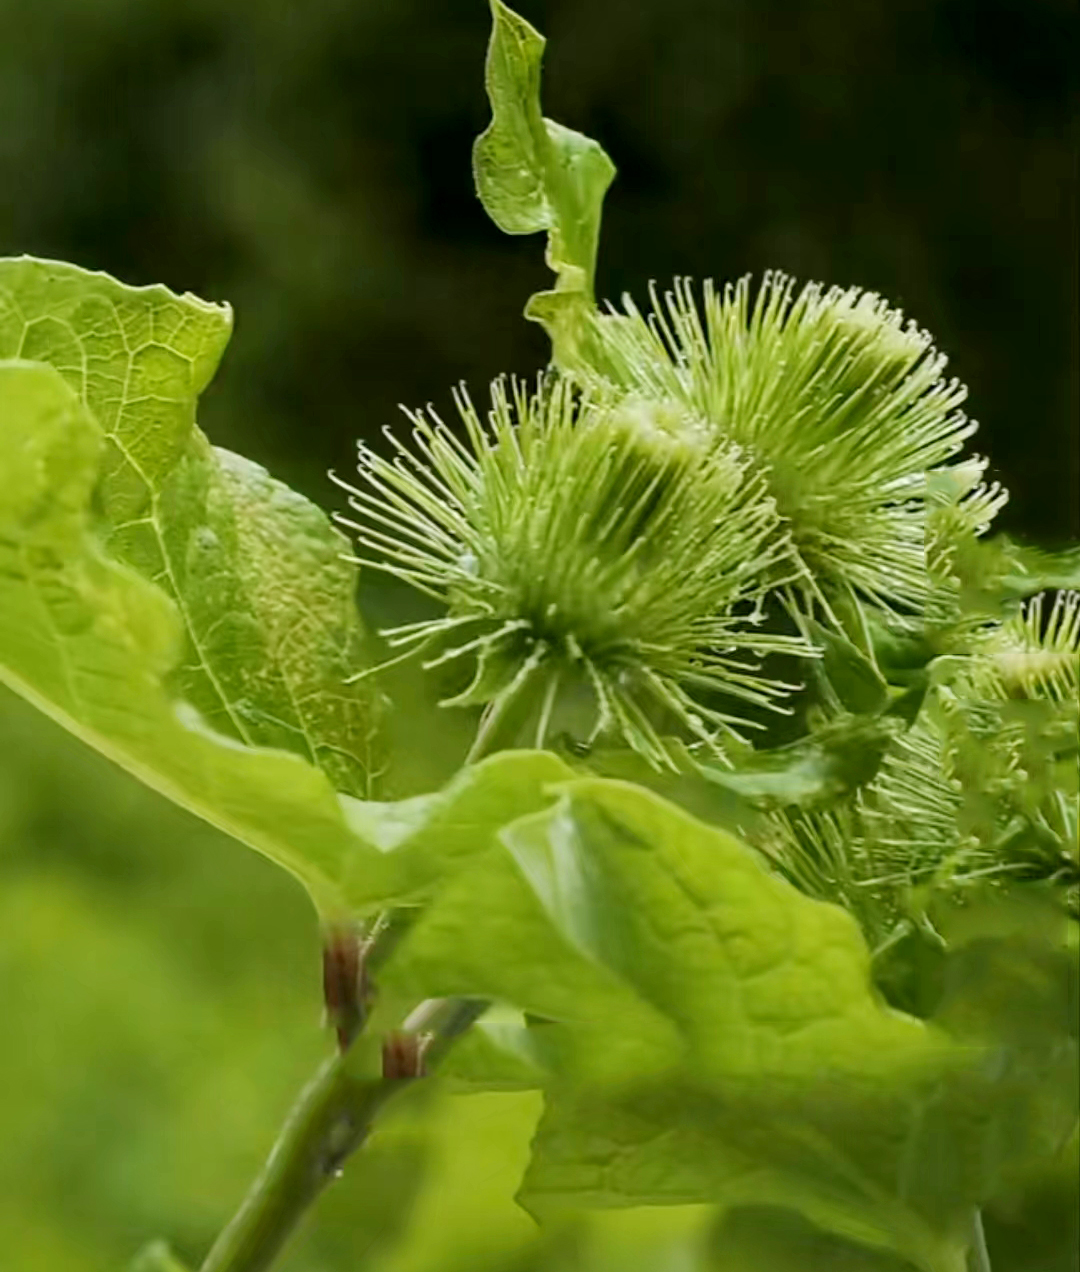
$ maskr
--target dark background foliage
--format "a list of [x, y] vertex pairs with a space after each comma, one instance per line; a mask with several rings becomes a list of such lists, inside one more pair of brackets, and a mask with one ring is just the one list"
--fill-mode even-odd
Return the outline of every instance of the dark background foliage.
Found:
[[[548, 356], [543, 332], [519, 318], [526, 296], [547, 283], [540, 238], [507, 240], [488, 222], [472, 192], [468, 150], [488, 117], [480, 73], [489, 20], [484, 0], [0, 0], [0, 254], [35, 253], [233, 302], [237, 334], [201, 414], [212, 439], [254, 457], [328, 506], [337, 500], [324, 471], [351, 466], [353, 439], [397, 420], [396, 403], [449, 405], [449, 385], [462, 378], [478, 390], [499, 371], [534, 372]], [[1050, 543], [1077, 534], [1075, 135], [1075, 10], [1066, 0], [522, 0], [518, 7], [551, 38], [544, 95], [548, 114], [601, 140], [620, 168], [607, 205], [598, 280], [602, 296], [683, 274], [727, 278], [767, 269], [879, 290], [934, 333], [971, 389], [980, 445], [1014, 493], [1005, 524]], [[291, 1095], [321, 1053], [315, 921], [298, 889], [279, 871], [163, 802], [4, 692], [0, 722], [0, 1265], [30, 1272], [118, 1268], [143, 1240], [168, 1233], [192, 1260], [204, 1249], [260, 1162]], [[285, 1262], [285, 1272], [525, 1270], [528, 1223], [510, 1200], [535, 1106], [503, 1094], [441, 1116], [433, 1138], [390, 1137], [366, 1172], [352, 1168]], [[1076, 1250], [1076, 1167], [1056, 1166], [989, 1216], [995, 1270], [1065, 1272]], [[380, 1255], [397, 1224], [410, 1225], [403, 1253]]]
[[[462, 378], [478, 389], [500, 371], [532, 372], [547, 358], [543, 333], [518, 318], [526, 296], [545, 282], [541, 239], [507, 240], [487, 220], [472, 191], [468, 150], [488, 117], [480, 72], [489, 19], [483, 0], [251, 0], [223, 5], [216, 0], [7, 0], [0, 66], [0, 252], [49, 255], [234, 303], [237, 335], [202, 416], [215, 440], [249, 453], [326, 503], [325, 468], [350, 466], [352, 440], [396, 420], [396, 403], [446, 405], [449, 385]], [[984, 426], [977, 442], [1014, 493], [1003, 524], [1052, 543], [1077, 533], [1075, 130], [1076, 10], [1069, 0], [521, 0], [519, 8], [549, 36], [545, 111], [601, 140], [620, 168], [606, 208], [598, 291], [611, 298], [681, 274], [727, 278], [767, 269], [880, 291], [932, 332], [971, 391], [970, 411]]]

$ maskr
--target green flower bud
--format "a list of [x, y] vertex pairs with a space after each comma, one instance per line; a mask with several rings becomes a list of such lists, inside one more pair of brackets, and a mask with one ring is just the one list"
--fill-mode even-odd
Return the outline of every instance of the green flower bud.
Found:
[[930, 338], [911, 323], [904, 324], [901, 312], [893, 309], [879, 296], [854, 289], [833, 289], [819, 298], [820, 310], [818, 318], [827, 332], [831, 320], [837, 355], [836, 374], [832, 387], [838, 395], [854, 396], [863, 393], [886, 393], [894, 390], [928, 351], [931, 345]]
[[954, 619], [960, 591], [965, 580], [977, 578], [980, 571], [978, 540], [1007, 501], [1008, 493], [997, 483], [983, 482], [988, 461], [974, 455], [960, 463], [936, 470], [930, 474], [927, 487], [926, 554], [929, 576], [937, 586], [937, 617], [945, 620]]
[[[590, 392], [616, 403], [622, 396], [680, 404], [709, 430], [715, 443], [738, 444], [753, 471], [762, 474], [790, 533], [793, 566], [805, 604], [828, 603], [828, 595], [857, 595], [904, 615], [924, 610], [934, 587], [926, 569], [928, 475], [954, 456], [976, 427], [957, 410], [967, 390], [942, 376], [946, 359], [934, 350], [929, 337], [873, 293], [808, 285], [796, 294], [791, 279], [768, 274], [753, 300], [746, 278], [720, 292], [707, 282], [700, 306], [684, 280], [662, 299], [652, 292], [653, 312], [644, 317], [627, 298], [622, 312], [596, 316], [591, 334], [597, 352], [595, 370], [580, 365], [574, 373]], [[981, 510], [994, 511], [993, 499]]]
[[776, 707], [786, 688], [764, 677], [747, 654], [805, 651], [800, 642], [759, 632], [762, 580], [790, 556], [790, 546], [762, 476], [751, 474], [738, 446], [717, 440], [702, 419], [677, 400], [626, 397], [614, 404], [593, 401], [562, 380], [533, 394], [496, 382], [486, 422], [463, 392], [455, 397], [468, 440], [464, 444], [435, 415], [413, 415], [412, 446], [394, 439], [393, 462], [360, 445], [360, 486], [348, 488], [363, 563], [388, 572], [446, 603], [445, 616], [388, 633], [392, 644], [425, 651], [427, 666], [468, 661], [474, 673], [469, 687], [448, 702], [486, 706], [476, 751], [484, 747], [512, 705], [530, 704], [531, 740], [542, 746], [556, 720], [565, 727], [582, 700], [588, 704], [580, 741], [614, 733], [658, 765], [670, 762], [661, 734], [672, 729], [716, 749], [741, 720], [732, 700]]

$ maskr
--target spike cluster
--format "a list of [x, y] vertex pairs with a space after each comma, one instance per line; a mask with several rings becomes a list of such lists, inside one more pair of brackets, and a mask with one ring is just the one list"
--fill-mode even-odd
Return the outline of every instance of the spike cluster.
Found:
[[908, 731], [897, 738], [874, 779], [845, 805], [820, 812], [775, 812], [758, 836], [758, 844], [805, 892], [842, 903], [856, 914], [875, 941], [885, 941], [898, 924], [919, 911], [918, 893], [932, 887], [948, 893], [1008, 876], [1049, 880], [1062, 886], [1075, 913], [1080, 869], [1077, 860], [1076, 742], [1080, 701], [1080, 592], [1059, 592], [1049, 606], [1041, 594], [1004, 622], [985, 624], [967, 655], [941, 660], [925, 711]]
[[468, 665], [472, 681], [447, 702], [485, 705], [477, 752], [522, 715], [533, 733], [514, 736], [537, 746], [560, 729], [585, 742], [615, 734], [660, 766], [669, 762], [665, 732], [722, 752], [721, 739], [745, 720], [745, 706], [780, 708], [785, 687], [763, 676], [757, 658], [771, 652], [808, 652], [807, 643], [761, 631], [765, 597], [773, 596], [803, 631], [803, 615], [852, 613], [851, 601], [880, 607], [901, 623], [951, 620], [957, 607], [959, 562], [1005, 501], [1004, 491], [984, 483], [980, 459], [949, 464], [976, 427], [958, 410], [967, 391], [943, 377], [945, 362], [926, 335], [874, 294], [810, 285], [797, 292], [783, 275], [767, 275], [754, 298], [746, 279], [719, 292], [707, 282], [700, 306], [687, 282], [679, 282], [644, 315], [633, 305], [590, 318], [589, 359], [531, 392], [497, 381], [485, 421], [464, 393], [455, 395], [465, 440], [433, 414], [413, 414], [411, 443], [391, 439], [392, 459], [360, 445], [359, 486], [348, 487], [363, 563], [391, 573], [445, 604], [446, 614], [388, 634], [405, 658], [422, 648], [427, 666]]
[[857, 916], [874, 947], [883, 944], [913, 910], [913, 896], [938, 881], [957, 888], [987, 872], [988, 857], [975, 837], [962, 835], [957, 822], [963, 799], [962, 787], [948, 769], [945, 738], [933, 725], [921, 721], [894, 742], [874, 780], [839, 807], [813, 811], [778, 810], [750, 837], [804, 893], [841, 904]]
[[1080, 694], [1080, 592], [1058, 592], [1048, 612], [1044, 612], [1044, 594], [1037, 595], [1019, 612], [991, 631], [976, 660], [972, 689], [990, 698], [1039, 697], [1074, 707]]
[[359, 485], [347, 487], [354, 516], [340, 519], [356, 533], [363, 563], [392, 574], [446, 604], [446, 615], [386, 633], [407, 654], [422, 648], [428, 667], [462, 662], [474, 673], [467, 688], [448, 702], [487, 706], [474, 752], [482, 750], [511, 709], [530, 718], [530, 742], [541, 747], [573, 703], [588, 702], [582, 741], [613, 733], [659, 766], [670, 762], [662, 734], [675, 731], [717, 749], [744, 718], [737, 702], [778, 708], [786, 688], [762, 675], [754, 657], [773, 652], [808, 652], [801, 641], [760, 631], [763, 580], [784, 581], [791, 548], [762, 473], [751, 472], [739, 445], [713, 437], [705, 422], [679, 399], [629, 397], [599, 404], [563, 379], [532, 392], [496, 381], [486, 421], [463, 392], [455, 396], [467, 439], [463, 441], [434, 414], [413, 414], [411, 444], [389, 436], [394, 454], [389, 460], [360, 444]]
[[[627, 297], [623, 311], [595, 315], [592, 331], [593, 366], [578, 366], [574, 373], [596, 391], [681, 402], [704, 421], [715, 436], [740, 445], [762, 473], [790, 532], [803, 598], [828, 606], [829, 594], [854, 594], [903, 615], [924, 610], [932, 585], [926, 570], [930, 476], [954, 456], [977, 427], [958, 410], [967, 390], [943, 376], [946, 359], [933, 348], [929, 337], [875, 294], [809, 284], [797, 293], [790, 278], [770, 273], [753, 299], [747, 278], [720, 291], [706, 282], [700, 306], [689, 283], [681, 280], [661, 299], [653, 289], [651, 314], [643, 315]], [[984, 496], [981, 488], [960, 520], [987, 522], [1003, 501], [997, 489]], [[939, 519], [939, 538], [951, 532]]]

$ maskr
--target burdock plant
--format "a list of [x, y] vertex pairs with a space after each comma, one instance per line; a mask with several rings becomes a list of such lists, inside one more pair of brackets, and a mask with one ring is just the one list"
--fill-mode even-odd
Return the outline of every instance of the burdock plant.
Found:
[[[490, 410], [480, 414], [465, 393], [457, 394], [458, 432], [433, 415], [414, 414], [408, 442], [389, 432], [390, 458], [360, 443], [359, 485], [348, 486], [362, 563], [393, 574], [444, 604], [444, 615], [386, 633], [392, 647], [419, 650], [427, 670], [465, 659], [476, 669], [467, 687], [445, 699], [446, 705], [485, 706], [472, 755], [498, 742], [543, 745], [561, 730], [585, 745], [618, 737], [657, 766], [673, 763], [664, 735], [671, 732], [721, 758], [747, 721], [737, 702], [782, 710], [794, 673], [762, 668], [761, 654], [813, 655], [808, 623], [820, 619], [859, 643], [868, 641], [866, 607], [900, 627], [957, 617], [947, 599], [954, 545], [985, 532], [1004, 495], [981, 484], [980, 460], [949, 466], [977, 426], [958, 409], [966, 396], [927, 334], [874, 294], [767, 276], [754, 294], [748, 279], [720, 288], [707, 281], [699, 304], [689, 281], [680, 280], [643, 315], [628, 296], [621, 310], [596, 308], [591, 294], [602, 197], [615, 169], [596, 143], [539, 116], [539, 36], [514, 15], [496, 5], [498, 31], [487, 61], [494, 120], [475, 146], [478, 192], [495, 221], [511, 233], [547, 229], [556, 289], [533, 298], [527, 310], [553, 335], [553, 366], [536, 391], [496, 384]], [[793, 635], [761, 622], [786, 612]]]
[[[324, 995], [337, 1047], [306, 1090], [241, 1207], [210, 1248], [202, 1272], [263, 1272], [352, 1152], [376, 1201], [356, 1248], [377, 1251], [380, 1270], [417, 1266], [404, 1218], [448, 1149], [425, 1120], [437, 1104], [419, 1097], [402, 1121], [386, 1111], [418, 1083], [518, 1102], [515, 1138], [485, 1179], [506, 1178], [538, 1225], [488, 1270], [447, 1235], [446, 1266], [479, 1270], [802, 1271], [827, 1265], [988, 1272], [995, 1235], [980, 1215], [1038, 1186], [1076, 1132], [1077, 739], [1080, 724], [1080, 559], [986, 536], [1006, 493], [963, 448], [974, 429], [930, 339], [883, 299], [768, 275], [758, 287], [677, 282], [643, 313], [630, 301], [601, 309], [592, 295], [601, 203], [615, 169], [597, 143], [543, 118], [538, 104], [542, 38], [497, 0], [486, 74], [493, 117], [473, 154], [478, 194], [495, 221], [510, 234], [546, 230], [555, 284], [530, 300], [552, 340], [552, 365], [534, 383], [504, 378], [476, 399], [456, 391], [454, 417], [415, 411], [378, 446], [363, 444], [341, 520], [352, 541], [329, 518], [251, 463], [213, 448], [193, 423], [197, 395], [223, 352], [231, 311], [162, 289], [129, 287], [67, 264], [0, 261], [0, 677], [144, 781], [288, 869], [306, 887], [321, 920]], [[435, 727], [387, 665], [436, 680], [446, 705], [472, 712], [473, 740], [443, 787], [416, 790], [414, 751]], [[374, 660], [359, 607], [379, 570], [423, 594], [426, 615], [384, 632], [390, 653]], [[138, 1272], [180, 1272], [160, 1244], [145, 1251]]]

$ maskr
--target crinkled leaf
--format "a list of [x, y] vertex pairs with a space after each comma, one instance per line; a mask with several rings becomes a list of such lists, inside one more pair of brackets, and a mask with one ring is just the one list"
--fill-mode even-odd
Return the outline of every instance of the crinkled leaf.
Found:
[[499, 0], [491, 0], [493, 26], [486, 64], [486, 83], [493, 119], [474, 145], [473, 166], [476, 190], [488, 214], [506, 233], [519, 234], [548, 230], [547, 262], [556, 274], [555, 290], [537, 294], [530, 301], [525, 313], [543, 324], [552, 338], [554, 362], [563, 366], [573, 362], [576, 343], [585, 335], [588, 316], [593, 307], [593, 283], [603, 197], [616, 172], [609, 158], [595, 141], [542, 117], [540, 105], [540, 68], [545, 41], [536, 30]]
[[274, 859], [302, 880], [323, 912], [373, 911], [386, 902], [433, 886], [440, 874], [458, 869], [488, 851], [495, 831], [513, 816], [546, 806], [549, 785], [570, 775], [560, 761], [545, 753], [510, 753], [463, 772], [445, 792], [393, 805], [367, 805], [335, 793], [324, 772], [290, 751], [250, 746], [213, 731], [195, 710], [170, 692], [186, 642], [178, 607], [159, 587], [110, 555], [96, 533], [91, 503], [104, 450], [102, 431], [55, 369], [43, 363], [0, 362], [0, 677], [76, 734], [158, 790]]
[[210, 730], [188, 704], [174, 704], [163, 683], [183, 655], [185, 633], [174, 602], [158, 587], [107, 554], [93, 528], [91, 501], [105, 444], [100, 429], [55, 369], [40, 363], [0, 362], [0, 677], [68, 729], [166, 795], [263, 852], [303, 880], [321, 909], [341, 907], [340, 876], [350, 854], [371, 850], [349, 831], [330, 783], [321, 771], [289, 752], [245, 746]]
[[349, 676], [364, 667], [363, 635], [355, 602], [355, 568], [345, 560], [346, 545], [319, 509], [243, 457], [209, 446], [198, 432], [158, 500], [162, 544], [168, 556], [171, 591], [180, 600], [190, 635], [185, 659], [174, 678], [175, 687], [217, 728], [250, 744], [290, 749], [324, 769], [337, 790], [356, 795], [368, 794], [376, 777], [376, 704], [371, 680], [349, 685]]
[[776, 1205], [799, 1212], [824, 1230], [907, 1259], [928, 1272], [961, 1272], [973, 1205], [997, 1185], [1004, 1143], [1032, 1145], [1012, 1132], [1032, 1093], [1024, 1081], [1002, 1093], [996, 1058], [936, 1027], [888, 1009], [871, 987], [869, 954], [854, 919], [836, 907], [811, 900], [768, 871], [752, 851], [730, 835], [703, 825], [650, 793], [618, 782], [592, 779], [570, 783], [556, 806], [513, 823], [446, 888], [414, 926], [383, 973], [392, 995], [480, 994], [529, 1012], [530, 1058], [547, 1071], [547, 1104], [522, 1194], [530, 1209], [547, 1213], [566, 1205], [611, 1207], [706, 1202]]
[[[369, 805], [336, 794], [324, 773], [297, 754], [242, 743], [211, 729], [189, 702], [175, 703], [176, 668], [186, 647], [179, 607], [163, 590], [111, 556], [98, 537], [91, 505], [106, 444], [101, 431], [56, 369], [45, 364], [11, 361], [0, 364], [0, 676], [54, 718], [157, 789], [268, 855], [303, 880], [322, 911], [367, 910], [433, 886], [439, 876], [488, 851], [493, 833], [509, 819], [549, 803], [548, 786], [570, 774], [557, 758], [541, 753], [506, 753], [460, 775], [447, 791], [395, 805]], [[232, 460], [227, 471], [250, 483], [246, 466]], [[245, 555], [257, 564], [266, 541], [249, 545]], [[247, 522], [247, 533], [255, 534], [266, 527], [257, 515]]]
[[[176, 602], [132, 568], [111, 556], [100, 539], [92, 502], [106, 442], [99, 427], [55, 369], [44, 363], [0, 361], [0, 678], [64, 726], [159, 791], [268, 856], [301, 879], [324, 915], [376, 908], [387, 899], [369, 883], [365, 862], [377, 876], [386, 854], [349, 827], [342, 803], [324, 772], [291, 751], [249, 746], [212, 730], [188, 702], [177, 701], [170, 687], [185, 648], [186, 633]], [[515, 787], [514, 808], [542, 806], [523, 801], [532, 781]], [[549, 756], [538, 759], [544, 777], [563, 772]], [[439, 805], [452, 844], [453, 809]]]
[[135, 288], [67, 264], [25, 259], [0, 261], [0, 355], [49, 363], [57, 369], [101, 426], [107, 443], [95, 497], [108, 549], [164, 590], [175, 601], [185, 627], [184, 654], [169, 683], [216, 729], [252, 746], [283, 747], [324, 768], [337, 789], [365, 796], [374, 775], [375, 695], [370, 681], [345, 683], [362, 666], [362, 632], [354, 601], [355, 569], [341, 559], [347, 546], [319, 509], [242, 458], [212, 448], [194, 424], [196, 400], [218, 364], [231, 330], [231, 311], [160, 287]]
[[[642, 792], [584, 783], [557, 810], [526, 820], [509, 831], [559, 929], [675, 1021], [688, 1046], [687, 1062], [678, 1080], [644, 1082], [609, 1099], [595, 1089], [555, 1094], [542, 1123], [524, 1193], [532, 1207], [561, 1199], [609, 1206], [702, 1200], [786, 1206], [826, 1229], [900, 1255], [928, 1270], [963, 1269], [972, 1207], [995, 1190], [1014, 1163], [1046, 1151], [1053, 1124], [1068, 1132], [1065, 1092], [1075, 1085], [1075, 1049], [1063, 1056], [1056, 1044], [1044, 1048], [1039, 1066], [1013, 1063], [1000, 1035], [972, 1044], [884, 1007], [870, 988], [867, 950], [849, 915], [810, 900], [769, 875], [737, 840], [704, 827]], [[1061, 1003], [1029, 977], [1028, 991]]]

